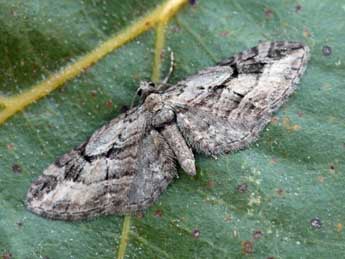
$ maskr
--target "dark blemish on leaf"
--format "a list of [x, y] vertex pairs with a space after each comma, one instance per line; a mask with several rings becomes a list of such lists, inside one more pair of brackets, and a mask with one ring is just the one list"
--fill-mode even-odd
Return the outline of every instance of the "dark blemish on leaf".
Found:
[[322, 51], [325, 57], [326, 56], [330, 56], [332, 53], [332, 48], [331, 47], [326, 45], [327, 46], [323, 46]]
[[112, 107], [113, 109], [113, 104], [112, 100], [108, 100], [106, 103], [107, 108], [111, 109]]
[[280, 188], [276, 190], [277, 195], [279, 196], [283, 196], [284, 194], [284, 190]]
[[304, 115], [304, 113], [303, 112], [299, 112], [297, 113], [298, 117], [303, 117]]
[[13, 164], [12, 167], [12, 171], [16, 174], [20, 174], [22, 171], [22, 169], [20, 165], [18, 164]]
[[264, 13], [267, 18], [272, 18], [273, 14], [273, 11], [271, 9], [267, 8], [266, 7]]
[[255, 230], [253, 233], [253, 238], [256, 240], [260, 239], [263, 235], [262, 231], [260, 230]]
[[330, 168], [330, 170], [334, 171], [335, 169], [335, 167], [332, 163], [329, 168]]
[[11, 253], [7, 252], [6, 252], [2, 255], [2, 259], [9, 259], [13, 258]]
[[192, 232], [193, 237], [196, 239], [198, 239], [200, 236], [200, 230], [198, 229], [194, 229]]
[[269, 257], [265, 258], [267, 259], [275, 259], [275, 257], [271, 256]]
[[92, 97], [96, 97], [97, 93], [97, 91], [95, 90], [93, 90], [90, 92]]
[[254, 251], [253, 243], [250, 241], [243, 241], [242, 244], [242, 250], [243, 254], [252, 254]]
[[17, 13], [15, 9], [12, 9], [11, 11], [11, 15], [14, 17], [18, 16], [17, 15]]
[[163, 211], [159, 209], [158, 209], [154, 212], [154, 216], [160, 218], [163, 216]]
[[228, 31], [227, 31], [223, 31], [219, 33], [221, 35], [219, 36], [226, 37], [230, 34]]
[[11, 144], [7, 144], [7, 149], [9, 150], [13, 150], [14, 148], [14, 144], [10, 143]]
[[311, 226], [316, 229], [320, 229], [322, 225], [321, 220], [317, 217], [315, 218], [310, 221]]
[[23, 222], [21, 221], [17, 221], [16, 224], [18, 227], [22, 227], [23, 226]]
[[245, 183], [241, 183], [243, 184], [238, 185], [236, 189], [237, 189], [238, 192], [243, 193], [247, 191], [248, 189], [248, 185]]
[[302, 6], [299, 4], [298, 3], [295, 7], [296, 14], [297, 13], [298, 13], [302, 10]]
[[309, 38], [311, 35], [311, 33], [308, 28], [304, 28], [304, 29], [303, 33], [304, 37]]
[[190, 5], [195, 5], [196, 4], [196, 0], [189, 0]]
[[210, 180], [208, 180], [207, 184], [207, 188], [210, 189], [212, 189], [213, 188], [215, 184], [214, 185], [214, 181]]

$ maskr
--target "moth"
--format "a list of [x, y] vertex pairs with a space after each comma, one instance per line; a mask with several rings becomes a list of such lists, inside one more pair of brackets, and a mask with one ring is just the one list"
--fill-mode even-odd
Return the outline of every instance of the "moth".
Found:
[[141, 82], [137, 93], [141, 100], [140, 104], [117, 117], [98, 130], [85, 142], [61, 157], [47, 168], [39, 178], [33, 182], [27, 193], [26, 206], [32, 212], [47, 218], [65, 220], [78, 220], [106, 214], [125, 214], [143, 210], [153, 204], [177, 175], [176, 161], [187, 174], [192, 176], [196, 174], [194, 152], [214, 156], [220, 155], [244, 148], [257, 139], [259, 134], [270, 121], [273, 113], [284, 103], [295, 88], [305, 70], [309, 55], [309, 48], [302, 43], [282, 41], [264, 43], [222, 61], [216, 65], [202, 70], [172, 86], [161, 85], [157, 87], [151, 82]]

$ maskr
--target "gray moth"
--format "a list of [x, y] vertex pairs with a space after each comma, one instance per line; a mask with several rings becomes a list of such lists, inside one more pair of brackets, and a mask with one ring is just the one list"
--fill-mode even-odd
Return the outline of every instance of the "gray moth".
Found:
[[272, 118], [272, 113], [280, 107], [294, 90], [306, 67], [309, 55], [309, 48], [302, 43], [281, 41], [264, 43], [226, 59], [211, 67], [204, 69], [172, 86], [161, 85], [157, 87], [151, 82], [141, 82], [138, 92], [141, 100], [140, 104], [117, 117], [98, 130], [85, 142], [61, 157], [47, 168], [39, 178], [33, 182], [27, 193], [26, 202], [27, 208], [34, 213], [51, 219], [72, 220], [83, 219], [106, 214], [125, 214], [143, 210], [153, 204], [177, 174], [176, 161], [187, 174], [192, 176], [196, 174], [194, 152], [214, 156], [220, 155], [244, 148], [257, 139], [259, 134]]

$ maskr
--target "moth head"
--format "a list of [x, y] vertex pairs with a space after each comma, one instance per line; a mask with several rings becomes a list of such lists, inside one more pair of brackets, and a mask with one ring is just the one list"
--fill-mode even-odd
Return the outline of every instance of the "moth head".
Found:
[[139, 87], [137, 91], [137, 95], [140, 96], [141, 100], [144, 101], [148, 95], [151, 95], [149, 94], [157, 92], [157, 90], [154, 83], [150, 81], [141, 81]]
[[305, 47], [302, 43], [296, 42], [280, 41], [276, 41], [278, 42], [270, 43], [264, 43], [263, 45], [267, 44], [268, 50], [268, 56], [271, 58], [276, 59], [280, 59], [286, 56], [291, 54], [296, 51], [305, 49]]
[[162, 107], [163, 106], [162, 99], [160, 95], [156, 93], [152, 93], [148, 95], [144, 102], [144, 106], [147, 110], [151, 112], [155, 112], [159, 111]]

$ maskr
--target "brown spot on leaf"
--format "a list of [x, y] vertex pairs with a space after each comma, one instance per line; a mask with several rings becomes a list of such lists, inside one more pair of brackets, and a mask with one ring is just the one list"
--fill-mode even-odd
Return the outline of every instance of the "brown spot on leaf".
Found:
[[245, 183], [241, 183], [243, 184], [238, 185], [236, 188], [238, 192], [243, 193], [247, 191], [248, 189], [248, 185]]
[[336, 225], [337, 231], [338, 232], [342, 232], [343, 226], [341, 223], [339, 223]]
[[273, 14], [273, 11], [269, 8], [265, 8], [264, 13], [267, 18], [272, 18]]
[[93, 90], [90, 92], [92, 97], [96, 97], [97, 93], [97, 91], [95, 90]]
[[281, 197], [282, 196], [283, 196], [285, 192], [282, 188], [280, 188], [276, 189], [276, 191], [277, 195]]
[[193, 237], [196, 239], [198, 239], [200, 236], [200, 230], [198, 229], [194, 229], [192, 232]]
[[335, 170], [335, 166], [332, 164], [329, 166], [330, 170]]
[[275, 257], [271, 256], [269, 257], [265, 258], [267, 259], [275, 259]]
[[255, 230], [253, 233], [253, 238], [256, 240], [260, 239], [263, 235], [262, 231], [260, 230]]
[[112, 107], [113, 109], [113, 104], [112, 100], [108, 100], [106, 103], [107, 108], [111, 109]]
[[215, 185], [214, 181], [210, 180], [208, 180], [207, 183], [207, 187], [208, 189], [212, 189]]
[[242, 253], [245, 254], [252, 254], [254, 251], [254, 246], [252, 242], [250, 241], [243, 241], [242, 244]]
[[14, 144], [10, 143], [11, 144], [7, 144], [7, 149], [11, 151], [12, 150], [14, 149]]
[[308, 28], [304, 28], [303, 34], [305, 38], [307, 38], [311, 37], [311, 33]]
[[18, 164], [13, 164], [12, 167], [12, 171], [16, 174], [20, 174], [22, 171], [22, 169], [20, 165]]
[[304, 115], [304, 113], [303, 112], [299, 112], [297, 113], [298, 117], [303, 117]]
[[163, 216], [163, 211], [159, 209], [158, 209], [154, 212], [154, 216], [160, 218]]
[[223, 37], [227, 37], [230, 33], [229, 31], [223, 31], [218, 34]]

